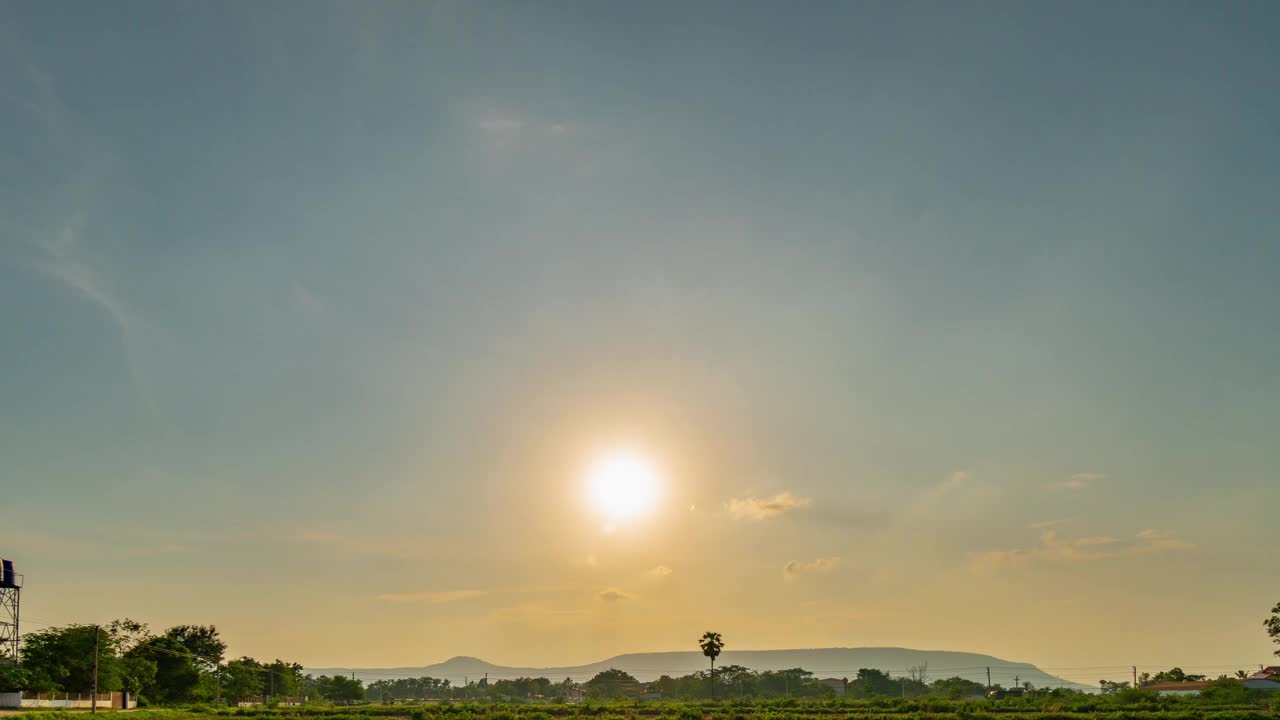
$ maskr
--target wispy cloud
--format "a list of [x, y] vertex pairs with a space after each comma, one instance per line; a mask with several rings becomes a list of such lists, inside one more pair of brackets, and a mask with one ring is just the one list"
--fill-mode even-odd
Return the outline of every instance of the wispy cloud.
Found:
[[664, 565], [658, 565], [647, 572], [651, 575], [658, 577], [664, 577], [669, 575], [673, 572], [672, 569]]
[[377, 596], [378, 600], [397, 603], [413, 603], [444, 604], [482, 597], [488, 594], [485, 590], [452, 590], [450, 591], [427, 591], [400, 593], [385, 593]]
[[523, 119], [509, 115], [495, 114], [488, 114], [477, 119], [476, 126], [481, 130], [490, 133], [511, 133], [519, 131], [526, 127], [526, 123]]
[[790, 491], [781, 493], [769, 498], [763, 498], [751, 497], [730, 499], [726, 504], [727, 509], [731, 516], [737, 519], [764, 520], [782, 515], [798, 508], [811, 504], [811, 499], [795, 496]]
[[301, 312], [308, 313], [316, 313], [324, 310], [325, 304], [322, 299], [298, 281], [292, 281], [290, 288], [290, 301], [293, 308]]
[[27, 258], [29, 267], [52, 278], [101, 310], [116, 328], [120, 336], [131, 378], [140, 398], [152, 415], [161, 420], [165, 418], [156, 399], [154, 389], [141, 361], [139, 347], [142, 333], [146, 328], [135, 311], [117, 295], [103, 275], [82, 257], [81, 240], [87, 226], [87, 218], [83, 211], [76, 209], [63, 219], [55, 232], [36, 237], [31, 244], [36, 254]]
[[1111, 558], [1169, 552], [1195, 550], [1197, 545], [1178, 538], [1174, 532], [1165, 530], [1144, 530], [1127, 539], [1106, 535], [1085, 536], [1076, 538], [1061, 538], [1054, 529], [1044, 529], [1040, 536], [1038, 544], [1029, 548], [1019, 548], [978, 553], [972, 557], [971, 566], [977, 570], [991, 570], [1041, 561], [1072, 562], [1101, 560]]
[[432, 554], [436, 552], [434, 543], [409, 540], [386, 540], [352, 536], [328, 530], [303, 527], [269, 530], [269, 537], [282, 542], [293, 542], [324, 546], [338, 551], [379, 556], [406, 558]]
[[598, 599], [605, 602], [612, 603], [632, 599], [635, 597], [616, 588], [612, 588], [601, 591], [597, 594]]
[[956, 489], [968, 483], [971, 477], [970, 473], [966, 471], [955, 471], [942, 481], [938, 489], [945, 492], [949, 490]]
[[544, 629], [548, 627], [580, 627], [591, 620], [591, 612], [581, 609], [554, 608], [536, 604], [505, 607], [496, 609], [491, 617], [493, 623], [503, 625], [516, 625]]
[[804, 574], [817, 574], [830, 572], [836, 568], [841, 561], [839, 557], [827, 557], [804, 561], [792, 560], [783, 567], [783, 574], [787, 577], [793, 577]]
[[1107, 478], [1105, 474], [1094, 472], [1081, 472], [1073, 474], [1068, 480], [1059, 483], [1056, 487], [1061, 489], [1072, 490], [1083, 490], [1098, 482]]
[[552, 140], [568, 135], [572, 128], [568, 122], [538, 118], [528, 114], [507, 110], [490, 108], [471, 113], [469, 120], [471, 127], [481, 135], [493, 140], [522, 141]]
[[1042, 529], [1056, 526], [1068, 522], [1070, 518], [1061, 518], [1059, 519], [1047, 520], [1028, 524], [1026, 527], [1029, 529]]
[[39, 131], [47, 145], [73, 162], [76, 170], [58, 178], [58, 190], [51, 194], [60, 200], [46, 216], [25, 219], [14, 233], [31, 252], [17, 256], [17, 260], [89, 302], [105, 315], [118, 332], [132, 383], [142, 403], [151, 414], [168, 426], [143, 363], [140, 345], [145, 327], [138, 315], [115, 291], [111, 282], [88, 256], [85, 240], [91, 226], [90, 214], [98, 187], [103, 183], [102, 166], [111, 154], [108, 148], [98, 147], [89, 129], [63, 101], [55, 77], [41, 68], [24, 40], [9, 27], [0, 24], [0, 67], [13, 68], [14, 76], [4, 78], [16, 94], [4, 93], [0, 97], [18, 105], [38, 119]]

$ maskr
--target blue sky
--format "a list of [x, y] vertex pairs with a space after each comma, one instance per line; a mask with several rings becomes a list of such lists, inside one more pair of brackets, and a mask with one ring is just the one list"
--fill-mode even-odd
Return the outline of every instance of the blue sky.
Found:
[[[1280, 100], [1272, 90], [1278, 10], [1270, 3], [223, 3], [24, 3], [0, 13], [0, 476], [9, 517], [0, 552], [24, 565], [30, 616], [52, 622], [136, 618], [220, 623], [236, 650], [329, 665], [428, 662], [462, 652], [527, 664], [592, 660], [612, 652], [679, 648], [714, 622], [741, 647], [885, 644], [986, 651], [1047, 665], [1263, 662], [1268, 649], [1259, 624], [1280, 580], [1255, 549], [1273, 542], [1280, 394], [1274, 204], [1280, 184]], [[638, 448], [664, 470], [667, 500], [643, 525], [606, 534], [580, 501], [582, 465], [612, 446]], [[316, 636], [338, 612], [361, 639], [340, 652]], [[955, 586], [973, 589], [941, 613], [932, 601]], [[735, 610], [688, 609], [712, 579], [709, 604]]]

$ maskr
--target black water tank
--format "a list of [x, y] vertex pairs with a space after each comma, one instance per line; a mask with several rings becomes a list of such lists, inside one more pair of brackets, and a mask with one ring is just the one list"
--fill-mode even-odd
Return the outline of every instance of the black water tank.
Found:
[[0, 560], [0, 587], [11, 588], [16, 587], [17, 578], [14, 569], [13, 561], [7, 560]]

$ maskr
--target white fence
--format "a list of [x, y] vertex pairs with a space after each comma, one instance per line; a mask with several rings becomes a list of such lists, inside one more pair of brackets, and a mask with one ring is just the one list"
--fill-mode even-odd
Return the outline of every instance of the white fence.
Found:
[[[0, 708], [43, 708], [88, 709], [93, 706], [93, 693], [50, 693], [10, 692], [0, 694]], [[132, 709], [137, 707], [136, 698], [119, 692], [97, 694], [97, 707], [101, 709]]]

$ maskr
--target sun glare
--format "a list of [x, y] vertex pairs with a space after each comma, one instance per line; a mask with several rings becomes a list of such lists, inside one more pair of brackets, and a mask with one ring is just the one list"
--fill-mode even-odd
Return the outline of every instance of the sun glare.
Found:
[[652, 508], [657, 497], [659, 481], [658, 474], [651, 463], [644, 458], [633, 454], [619, 453], [600, 458], [590, 468], [587, 475], [587, 481], [590, 500], [596, 510], [611, 520], [622, 520], [640, 515]]

